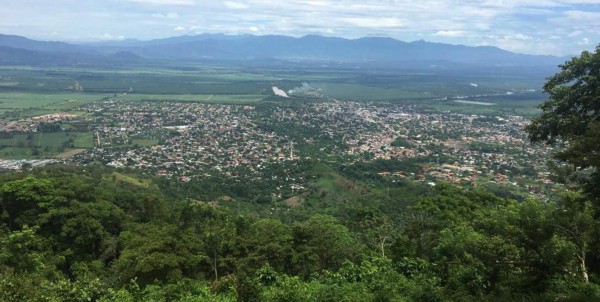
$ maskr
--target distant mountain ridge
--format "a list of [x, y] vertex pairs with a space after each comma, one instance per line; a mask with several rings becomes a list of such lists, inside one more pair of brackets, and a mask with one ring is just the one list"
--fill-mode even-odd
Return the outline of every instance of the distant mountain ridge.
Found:
[[[194, 36], [184, 36], [146, 41], [130, 40], [81, 44], [72, 44], [61, 42], [53, 42], [37, 41], [14, 35], [0, 35], [0, 46], [28, 51], [27, 56], [34, 57], [38, 54], [36, 61], [44, 61], [44, 56], [49, 61], [67, 61], [75, 55], [79, 63], [94, 62], [134, 61], [151, 60], [182, 60], [186, 61], [207, 60], [263, 60], [268, 59], [306, 61], [324, 61], [353, 63], [388, 62], [427, 66], [435, 62], [481, 66], [556, 66], [568, 59], [563, 57], [516, 54], [496, 47], [486, 46], [474, 47], [421, 41], [405, 42], [390, 38], [374, 37], [355, 39], [309, 35], [299, 38], [286, 36], [272, 35], [258, 36], [246, 35], [202, 34]], [[4, 59], [2, 64], [8, 64]]]

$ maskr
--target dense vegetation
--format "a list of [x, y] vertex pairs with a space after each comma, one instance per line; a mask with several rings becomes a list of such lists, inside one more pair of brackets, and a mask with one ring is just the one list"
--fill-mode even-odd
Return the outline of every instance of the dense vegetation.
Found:
[[89, 166], [83, 170], [72, 167], [55, 166], [24, 173], [4, 174], [0, 181], [1, 206], [0, 253], [0, 300], [5, 301], [382, 301], [412, 300], [433, 301], [506, 300], [557, 300], [590, 299], [600, 295], [596, 274], [600, 269], [595, 205], [572, 192], [546, 203], [535, 200], [518, 201], [498, 197], [483, 190], [465, 190], [446, 185], [423, 191], [401, 211], [383, 212], [376, 199], [370, 204], [359, 201], [368, 195], [345, 196], [345, 200], [333, 204], [335, 216], [320, 214], [321, 208], [302, 207], [262, 214], [251, 210], [235, 211], [186, 198], [171, 198], [170, 190], [180, 190], [152, 184], [142, 187], [111, 176], [111, 169]]
[[563, 151], [557, 154], [557, 158], [565, 165], [560, 173], [570, 185], [581, 188], [588, 193], [590, 197], [596, 199], [600, 198], [600, 159], [599, 155], [600, 145], [600, 44], [593, 53], [585, 51], [579, 56], [561, 65], [562, 71], [549, 78], [544, 87], [545, 92], [549, 94], [550, 99], [541, 106], [542, 114], [533, 120], [527, 129], [532, 141], [544, 142], [548, 144], [563, 144]]

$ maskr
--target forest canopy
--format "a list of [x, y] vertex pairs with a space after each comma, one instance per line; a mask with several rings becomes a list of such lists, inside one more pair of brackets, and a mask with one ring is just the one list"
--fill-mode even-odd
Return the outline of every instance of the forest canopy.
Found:
[[262, 215], [247, 210], [243, 212], [188, 199], [175, 199], [158, 187], [144, 189], [106, 177], [112, 170], [90, 166], [83, 171], [70, 167], [55, 166], [31, 171], [25, 178], [23, 173], [4, 174], [0, 180], [1, 211], [0, 248], [0, 301], [334, 301], [390, 301], [394, 300], [439, 301], [509, 300], [518, 299], [549, 300], [591, 299], [600, 295], [596, 277], [599, 270], [596, 209], [580, 195], [569, 192], [546, 204], [532, 198], [521, 202], [499, 197], [482, 189], [467, 190], [444, 184], [422, 194], [399, 214], [387, 214], [374, 204], [366, 206], [359, 201], [350, 199], [330, 207], [327, 214], [308, 209], [292, 208], [284, 214]]

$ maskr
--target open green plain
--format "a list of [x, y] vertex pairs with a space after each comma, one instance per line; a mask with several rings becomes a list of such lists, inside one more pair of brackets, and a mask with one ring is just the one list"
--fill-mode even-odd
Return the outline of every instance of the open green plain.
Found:
[[52, 158], [59, 154], [68, 150], [81, 148], [84, 149], [93, 147], [93, 134], [89, 132], [72, 133], [68, 132], [57, 132], [55, 133], [44, 133], [22, 134], [17, 134], [7, 138], [0, 138], [0, 159], [18, 159], [41, 158]]
[[221, 104], [237, 104], [254, 103], [264, 99], [266, 95], [257, 95], [217, 94], [219, 95], [211, 94], [210, 95], [204, 94], [167, 94], [163, 95], [159, 94], [124, 94], [117, 97], [118, 100], [133, 101], [163, 101], [186, 102], [212, 103]]
[[9, 116], [28, 117], [41, 115], [70, 110], [79, 107], [88, 102], [99, 100], [106, 96], [98, 94], [71, 93], [67, 92], [57, 93], [50, 92], [46, 93], [42, 92], [8, 92], [0, 90], [0, 114], [6, 113]]

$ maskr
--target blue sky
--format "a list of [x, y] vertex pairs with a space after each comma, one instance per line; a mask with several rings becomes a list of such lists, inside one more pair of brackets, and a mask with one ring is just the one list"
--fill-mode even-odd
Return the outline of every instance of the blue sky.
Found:
[[4, 2], [0, 11], [0, 33], [23, 35], [35, 39], [73, 41], [119, 40], [133, 38], [145, 40], [157, 38], [205, 33], [248, 34], [279, 34], [295, 36], [314, 34], [352, 38], [368, 36], [387, 36], [406, 41], [421, 40], [474, 46], [490, 45], [521, 53], [560, 55], [578, 54], [583, 50], [593, 50], [600, 42], [600, 0], [402, 0], [376, 0], [366, 1], [344, 0], [289, 0], [285, 1], [247, 0], [215, 1], [195, 0], [9, 0]]

